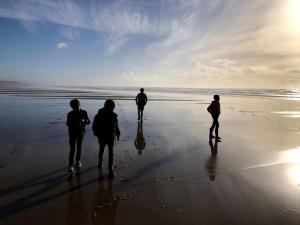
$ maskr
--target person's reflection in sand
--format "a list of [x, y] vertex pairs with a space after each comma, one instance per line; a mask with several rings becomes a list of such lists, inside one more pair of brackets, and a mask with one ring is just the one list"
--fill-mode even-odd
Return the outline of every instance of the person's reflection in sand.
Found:
[[114, 181], [110, 179], [106, 180], [103, 177], [101, 172], [99, 172], [98, 191], [95, 202], [93, 216], [93, 224], [114, 225], [116, 222], [116, 213], [120, 198], [114, 194]]
[[68, 182], [69, 188], [69, 192], [67, 200], [67, 224], [70, 225], [79, 225], [86, 224], [88, 216], [88, 212], [85, 207], [84, 200], [84, 196], [82, 191], [81, 182], [80, 171], [78, 171], [77, 175], [74, 177], [69, 179]]
[[218, 141], [216, 138], [214, 144], [211, 137], [209, 140], [209, 144], [211, 149], [211, 155], [207, 161], [206, 164], [206, 168], [208, 172], [210, 180], [213, 181], [215, 180], [216, 175], [215, 175], [217, 164], [218, 145]]
[[143, 150], [144, 150], [146, 146], [146, 142], [144, 137], [143, 134], [143, 122], [141, 121], [142, 122], [138, 122], [137, 133], [135, 142], [135, 146], [138, 151], [138, 154], [141, 155]]

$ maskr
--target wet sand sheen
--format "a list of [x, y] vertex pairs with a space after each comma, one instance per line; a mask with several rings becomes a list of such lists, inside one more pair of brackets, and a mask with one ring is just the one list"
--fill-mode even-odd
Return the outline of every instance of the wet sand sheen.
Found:
[[[0, 113], [1, 137], [1, 155], [0, 224], [155, 224], [299, 224], [300, 216], [300, 177], [299, 122], [297, 118], [284, 116], [275, 112], [284, 112], [297, 111], [298, 102], [285, 99], [273, 99], [241, 97], [221, 97], [222, 111], [220, 122], [221, 143], [209, 143], [208, 132], [211, 120], [203, 103], [210, 102], [211, 96], [199, 95], [195, 96], [185, 95], [180, 96], [193, 101], [150, 101], [145, 110], [145, 119], [143, 123], [143, 135], [146, 145], [142, 150], [136, 149], [135, 142], [138, 135], [138, 126], [135, 103], [130, 100], [118, 100], [116, 111], [119, 116], [121, 139], [116, 145], [115, 150], [117, 177], [112, 181], [107, 178], [107, 151], [104, 160], [105, 167], [101, 175], [97, 168], [98, 144], [91, 131], [91, 127], [87, 128], [82, 154], [83, 167], [73, 179], [67, 179], [68, 138], [65, 124], [66, 114], [69, 110], [68, 99], [46, 99], [1, 95], [0, 98], [3, 109]], [[87, 110], [91, 120], [104, 100], [84, 99], [81, 106]]]

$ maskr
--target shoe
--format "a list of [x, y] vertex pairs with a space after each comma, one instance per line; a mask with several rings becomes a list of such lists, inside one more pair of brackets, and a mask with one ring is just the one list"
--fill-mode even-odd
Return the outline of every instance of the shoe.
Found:
[[70, 166], [68, 170], [68, 171], [70, 174], [74, 174], [74, 170], [73, 166]]
[[109, 178], [114, 178], [115, 177], [115, 173], [114, 170], [110, 169], [109, 172]]
[[79, 168], [82, 167], [82, 163], [80, 161], [75, 164], [75, 168]]

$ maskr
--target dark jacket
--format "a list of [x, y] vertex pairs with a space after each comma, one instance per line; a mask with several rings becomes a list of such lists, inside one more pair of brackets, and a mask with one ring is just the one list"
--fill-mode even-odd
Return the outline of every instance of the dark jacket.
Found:
[[138, 106], [142, 106], [146, 105], [147, 101], [147, 95], [144, 93], [139, 93], [136, 97], [136, 103]]
[[220, 102], [214, 101], [212, 101], [212, 102], [207, 109], [208, 112], [214, 117], [215, 117], [219, 116], [221, 112], [220, 107]]
[[68, 131], [70, 135], [72, 135], [83, 134], [85, 131], [85, 126], [89, 124], [90, 124], [90, 120], [89, 120], [87, 112], [84, 110], [77, 111], [73, 110], [69, 112], [67, 116], [67, 121], [66, 123], [68, 127]]
[[102, 109], [99, 109], [98, 114], [94, 117], [93, 126], [92, 125], [94, 135], [98, 137], [100, 139], [98, 140], [111, 141], [115, 139], [115, 137], [120, 137], [120, 131], [118, 125], [118, 123], [117, 114], [104, 108], [100, 108]]

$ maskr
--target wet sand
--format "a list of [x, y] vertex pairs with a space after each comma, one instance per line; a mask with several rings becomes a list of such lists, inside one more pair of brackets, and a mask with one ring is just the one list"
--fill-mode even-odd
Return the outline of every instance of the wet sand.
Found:
[[[131, 95], [126, 93], [116, 99], [121, 135], [121, 141], [115, 145], [115, 163], [117, 175], [114, 180], [108, 180], [107, 162], [107, 150], [105, 153], [103, 173], [97, 169], [98, 157], [98, 144], [89, 126], [84, 140], [82, 158], [83, 166], [71, 180], [67, 175], [68, 143], [67, 128], [65, 124], [66, 114], [70, 109], [68, 94], [54, 93], [30, 96], [26, 93], [18, 96], [6, 93], [0, 95], [1, 110], [0, 115], [1, 138], [0, 145], [0, 224], [18, 225], [22, 224], [73, 224], [146, 224], [212, 224], [216, 225], [221, 224], [300, 224], [300, 121], [298, 117], [300, 109], [299, 101], [289, 99], [239, 96], [221, 96], [222, 112], [220, 119], [220, 134], [222, 142], [209, 141], [208, 132], [212, 120], [206, 111], [212, 96], [202, 95], [147, 94], [152, 99], [145, 108], [144, 124], [138, 124], [136, 108]], [[95, 98], [90, 98], [91, 93], [85, 93], [86, 98], [81, 98], [82, 108], [88, 111], [90, 119], [94, 117], [104, 98], [114, 93], [97, 93]], [[74, 95], [83, 97], [82, 93]]]

